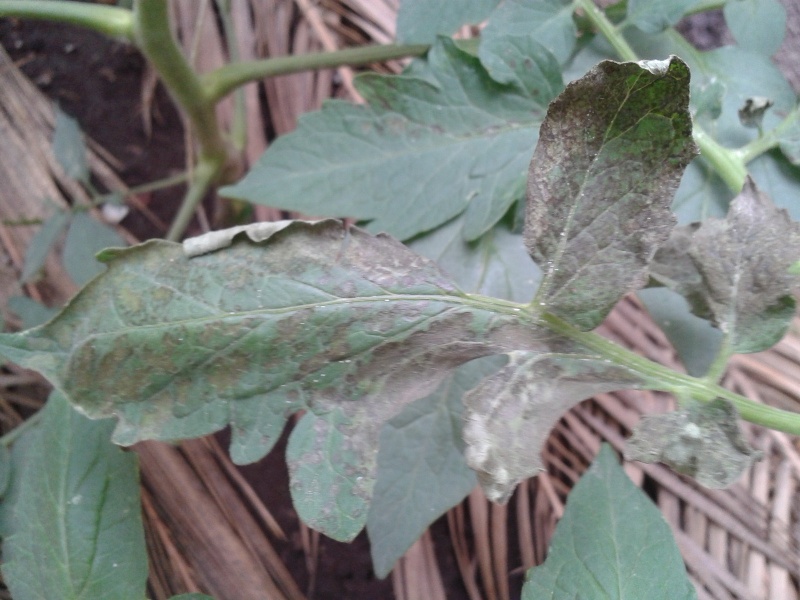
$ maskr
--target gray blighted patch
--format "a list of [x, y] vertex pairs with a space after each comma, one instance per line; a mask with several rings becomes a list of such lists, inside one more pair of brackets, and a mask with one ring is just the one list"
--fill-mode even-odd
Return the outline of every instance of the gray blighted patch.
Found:
[[683, 409], [664, 414], [645, 416], [625, 445], [625, 459], [648, 463], [663, 462], [680, 473], [691, 476], [704, 486], [711, 488], [723, 488], [733, 484], [753, 462], [761, 457], [760, 453], [752, 448], [742, 436], [737, 419], [738, 415], [734, 406], [726, 400], [719, 398], [709, 404], [693, 403]]

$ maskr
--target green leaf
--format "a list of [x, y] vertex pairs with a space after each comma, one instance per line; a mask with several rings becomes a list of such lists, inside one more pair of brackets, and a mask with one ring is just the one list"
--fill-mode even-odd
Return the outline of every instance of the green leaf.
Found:
[[505, 0], [491, 15], [488, 23], [482, 32], [480, 54], [483, 60], [487, 51], [502, 56], [506, 40], [521, 37], [528, 37], [544, 47], [552, 53], [560, 64], [566, 63], [576, 48], [577, 29], [573, 20], [574, 3], [567, 0]]
[[52, 318], [58, 313], [58, 309], [48, 307], [25, 296], [14, 296], [9, 299], [7, 304], [8, 308], [19, 316], [22, 321], [22, 329], [28, 329], [43, 324]]
[[627, 0], [627, 20], [641, 30], [647, 33], [657, 33], [677, 23], [681, 18], [693, 5], [697, 4], [698, 0]]
[[520, 61], [513, 70], [524, 88], [494, 83], [476, 58], [458, 49], [450, 40], [442, 39], [430, 50], [425, 80], [418, 77], [367, 75], [357, 78], [357, 87], [370, 106], [356, 106], [340, 101], [327, 102], [322, 111], [302, 117], [296, 131], [275, 142], [243, 180], [221, 190], [225, 196], [317, 215], [348, 216], [370, 221], [372, 231], [385, 231], [403, 240], [435, 228], [466, 210], [465, 238], [474, 240], [496, 223], [520, 196], [521, 185], [539, 125], [552, 94], [552, 78], [543, 76], [537, 61]]
[[[338, 494], [301, 500], [301, 515], [338, 539], [351, 538], [364, 518], [374, 479], [380, 428], [408, 404], [433, 392], [452, 369], [473, 359], [519, 348], [531, 351], [546, 347], [555, 337], [516, 304], [462, 293], [432, 264], [387, 236], [371, 236], [358, 229], [347, 230], [339, 221], [313, 223], [294, 222], [262, 242], [253, 242], [244, 231], [227, 248], [188, 259], [181, 245], [156, 240], [131, 248], [105, 252], [109, 270], [82, 290], [56, 319], [38, 329], [0, 336], [0, 352], [21, 365], [41, 371], [90, 417], [119, 417], [113, 440], [126, 445], [142, 439], [170, 440], [203, 435], [232, 425], [232, 458], [239, 463], [256, 461], [271, 449], [289, 414], [303, 408], [312, 411], [291, 441], [292, 485], [307, 490], [336, 488]], [[340, 459], [347, 459], [347, 470], [334, 472]]]
[[66, 228], [70, 220], [71, 213], [59, 210], [44, 222], [41, 227], [31, 240], [26, 251], [23, 269], [20, 279], [21, 284], [28, 282], [37, 275], [44, 265], [47, 256], [50, 250]]
[[556, 529], [545, 564], [528, 570], [521, 600], [571, 600], [575, 599], [614, 600], [694, 600], [697, 596], [687, 576], [684, 564], [668, 524], [646, 495], [628, 479], [610, 447], [604, 444], [596, 460], [570, 493], [564, 514]]
[[525, 231], [526, 246], [545, 274], [536, 301], [575, 326], [585, 330], [595, 328], [621, 297], [647, 283], [647, 265], [657, 247], [667, 239], [675, 219], [669, 208], [684, 168], [696, 152], [691, 135], [692, 122], [688, 110], [689, 72], [684, 62], [674, 57], [668, 60], [633, 63], [602, 62], [584, 77], [568, 85], [565, 91], [549, 106], [529, 173]]
[[723, 12], [726, 23], [736, 41], [744, 49], [759, 53], [768, 57], [773, 55], [782, 44], [786, 30], [786, 11], [779, 0], [727, 0], [723, 8]]
[[119, 449], [108, 441], [112, 423], [91, 421], [75, 412], [60, 393], [54, 393], [48, 402], [23, 472], [19, 473], [21, 479], [19, 495], [13, 507], [14, 515], [10, 536], [4, 542], [3, 577], [14, 597], [23, 600], [31, 598], [87, 599], [106, 598], [144, 598], [147, 566], [139, 497], [136, 457]]
[[438, 34], [451, 35], [460, 27], [465, 24], [476, 24], [486, 19], [500, 0], [460, 0], [456, 4], [450, 0], [402, 0], [397, 16], [397, 40], [402, 43], [432, 43]]
[[779, 138], [780, 148], [786, 158], [795, 166], [800, 166], [800, 107], [795, 107], [787, 117]]
[[286, 456], [290, 477], [290, 487], [293, 503], [299, 517], [311, 527], [339, 541], [351, 541], [365, 526], [374, 483], [373, 477], [377, 440], [369, 440], [374, 444], [362, 447], [363, 439], [354, 420], [348, 419], [341, 410], [335, 408], [320, 418], [311, 413], [305, 414], [292, 431], [287, 448]]
[[82, 182], [88, 182], [90, 177], [87, 156], [87, 151], [83, 135], [76, 120], [69, 116], [56, 105], [55, 114], [55, 126], [52, 143], [54, 156], [64, 170], [67, 176]]
[[127, 245], [124, 239], [112, 228], [94, 219], [89, 213], [81, 211], [74, 214], [66, 238], [63, 254], [63, 261], [66, 271], [76, 284], [83, 285], [104, 270], [102, 264], [96, 260], [95, 255], [102, 250], [109, 247], [123, 247]]
[[461, 402], [462, 395], [477, 384], [482, 378], [495, 372], [504, 362], [501, 357], [486, 357], [458, 368], [432, 394], [409, 405], [397, 416], [388, 422], [381, 432], [378, 459], [378, 475], [367, 523], [374, 569], [377, 577], [386, 577], [394, 564], [436, 519], [461, 501], [476, 484], [475, 474], [464, 461], [461, 428], [463, 408]]
[[0, 444], [0, 499], [6, 496], [9, 489], [12, 476], [12, 459], [11, 454], [7, 446]]
[[761, 454], [753, 449], [746, 441], [739, 428], [737, 411], [729, 401], [719, 398], [709, 404], [703, 404], [694, 402], [679, 410], [663, 414], [645, 416], [626, 443], [625, 454], [626, 459], [648, 463], [663, 462], [678, 472], [692, 477], [705, 487], [722, 488], [732, 485], [753, 462], [761, 458]]
[[697, 157], [689, 165], [686, 170], [673, 200], [672, 209], [679, 223], [686, 224], [702, 221], [710, 217], [723, 217], [727, 213], [728, 207], [734, 195], [724, 182], [702, 157]]
[[668, 244], [656, 253], [651, 273], [655, 280], [686, 297], [697, 315], [711, 320], [726, 335], [726, 344], [731, 352], [756, 352], [771, 347], [784, 335], [794, 314], [795, 302], [791, 294], [799, 279], [788, 271], [800, 254], [800, 224], [792, 222], [785, 210], [776, 208], [766, 196], [758, 191], [752, 179], [748, 178], [742, 192], [732, 203], [726, 219], [710, 219], [702, 223], [676, 228]]
[[20, 432], [7, 449], [9, 455], [7, 484], [0, 502], [0, 538], [4, 539], [8, 537], [17, 525], [17, 520], [14, 514], [14, 509], [18, 500], [22, 482], [26, 477], [28, 460], [40, 439], [38, 433], [41, 423], [25, 423], [26, 431]]
[[674, 347], [689, 374], [696, 377], [700, 377], [706, 374], [720, 351], [722, 343], [722, 332], [711, 325], [708, 321], [693, 314], [690, 306], [685, 298], [670, 289], [661, 287], [641, 290], [636, 293], [654, 320], [664, 332]]
[[518, 351], [509, 353], [509, 363], [493, 376], [486, 378], [462, 398], [466, 409], [464, 431], [467, 464], [477, 472], [479, 481], [487, 497], [494, 502], [507, 503], [518, 483], [545, 469], [539, 453], [551, 429], [564, 413], [581, 401], [597, 394], [625, 388], [644, 388], [648, 384], [633, 373], [606, 360], [576, 347], [572, 342], [554, 342], [550, 344], [554, 351], [534, 353]]
[[750, 174], [760, 190], [772, 198], [777, 206], [786, 210], [794, 221], [800, 221], [800, 204], [797, 200], [800, 195], [800, 167], [790, 163], [782, 153], [776, 151], [772, 151], [757, 158], [748, 165]]
[[514, 234], [500, 223], [473, 243], [463, 240], [463, 217], [458, 217], [449, 223], [409, 243], [409, 247], [416, 252], [434, 260], [463, 290], [519, 302], [530, 302], [541, 278], [541, 271], [526, 252], [521, 235]]

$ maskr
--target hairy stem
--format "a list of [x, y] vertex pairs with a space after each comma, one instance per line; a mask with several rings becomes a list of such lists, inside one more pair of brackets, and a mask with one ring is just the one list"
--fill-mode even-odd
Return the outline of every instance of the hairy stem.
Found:
[[316, 69], [339, 67], [345, 65], [356, 66], [406, 57], [423, 55], [431, 47], [425, 43], [414, 45], [368, 45], [331, 52], [302, 54], [254, 61], [247, 61], [229, 64], [204, 75], [202, 79], [207, 100], [217, 102], [240, 86], [249, 82], [275, 76]]
[[653, 388], [674, 394], [678, 397], [690, 397], [701, 402], [710, 402], [719, 397], [729, 400], [737, 409], [741, 418], [750, 422], [795, 435], [800, 435], [800, 414], [776, 408], [758, 403], [724, 388], [712, 381], [683, 374], [645, 358], [618, 345], [595, 333], [580, 331], [551, 313], [545, 313], [539, 316], [543, 323], [554, 332], [574, 340], [587, 347], [614, 363], [625, 367], [641, 375]]
[[199, 77], [188, 63], [173, 38], [169, 24], [167, 0], [137, 0], [134, 6], [135, 40], [141, 51], [154, 67], [177, 104], [182, 108], [189, 120], [199, 143], [198, 164], [178, 215], [170, 230], [169, 239], [179, 239], [189, 222], [192, 214], [210, 186], [219, 179], [228, 163], [232, 160], [217, 121], [213, 102], [208, 101]]
[[126, 39], [133, 42], [134, 21], [132, 11], [123, 8], [78, 2], [57, 0], [52, 0], [47, 2], [27, 0], [0, 0], [0, 17], [13, 17], [50, 20], [82, 26], [96, 31], [106, 35]]

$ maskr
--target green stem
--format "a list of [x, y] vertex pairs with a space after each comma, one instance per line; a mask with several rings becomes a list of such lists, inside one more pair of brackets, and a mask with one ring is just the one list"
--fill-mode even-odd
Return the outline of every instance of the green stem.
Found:
[[790, 412], [755, 402], [720, 386], [714, 382], [685, 375], [638, 355], [599, 335], [591, 332], [582, 332], [550, 313], [537, 316], [550, 330], [571, 339], [596, 352], [613, 363], [626, 367], [642, 376], [649, 388], [656, 389], [671, 393], [679, 397], [690, 397], [701, 402], [710, 402], [719, 397], [726, 399], [736, 407], [741, 418], [747, 421], [794, 435], [800, 435], [800, 413]]
[[797, 126], [797, 122], [800, 117], [800, 107], [796, 106], [786, 117], [785, 119], [774, 128], [768, 131], [763, 135], [735, 151], [736, 155], [745, 163], [747, 163], [770, 150], [779, 146], [781, 137], [786, 131], [792, 127]]
[[171, 240], [179, 239], [189, 222], [194, 211], [208, 189], [219, 179], [230, 160], [228, 148], [223, 139], [215, 113], [214, 103], [207, 100], [204, 88], [198, 76], [188, 63], [175, 42], [169, 26], [168, 6], [166, 0], [136, 0], [134, 7], [135, 39], [141, 51], [153, 66], [178, 105], [182, 108], [189, 120], [199, 143], [198, 162], [191, 183], [178, 214], [179, 220], [173, 222], [169, 235]]
[[738, 194], [741, 190], [747, 175], [746, 163], [736, 151], [723, 147], [706, 133], [698, 124], [693, 125], [693, 137], [701, 152], [701, 156], [708, 162], [729, 188], [733, 192]]
[[189, 224], [198, 206], [205, 196], [210, 187], [219, 176], [221, 165], [212, 161], [201, 160], [195, 167], [189, 188], [184, 197], [178, 212], [172, 222], [166, 237], [168, 241], [179, 241]]
[[131, 11], [123, 8], [78, 2], [55, 0], [46, 1], [20, 0], [0, 0], [0, 17], [13, 17], [50, 20], [82, 26], [110, 36], [126, 39], [133, 42], [133, 15]]
[[[241, 86], [235, 90], [233, 115], [230, 130], [230, 141], [238, 152], [244, 151], [247, 143], [247, 123], [246, 106], [244, 90]], [[230, 63], [237, 63], [241, 60], [236, 32], [231, 16], [230, 0], [215, 0], [222, 25], [227, 46]]]
[[622, 35], [617, 27], [608, 19], [603, 11], [595, 4], [593, 0], [576, 0], [575, 6], [582, 9], [595, 28], [599, 30], [624, 61], [636, 62], [640, 59]]
[[234, 63], [219, 68], [202, 76], [202, 80], [205, 90], [205, 97], [211, 102], [217, 102], [238, 87], [246, 83], [270, 77], [310, 70], [326, 68], [333, 68], [345, 65], [355, 66], [425, 54], [431, 46], [424, 44], [414, 45], [368, 45], [331, 52], [313, 53]]
[[710, 366], [704, 378], [706, 380], [710, 382], [717, 383], [722, 379], [728, 364], [728, 362], [733, 353], [730, 344], [729, 336], [725, 335], [723, 339], [717, 354]]

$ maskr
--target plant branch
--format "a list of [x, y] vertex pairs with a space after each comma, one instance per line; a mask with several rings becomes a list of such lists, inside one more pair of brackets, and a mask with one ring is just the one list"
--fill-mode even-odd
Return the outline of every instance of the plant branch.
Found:
[[690, 397], [698, 401], [710, 402], [719, 397], [729, 400], [737, 409], [741, 418], [747, 421], [794, 435], [800, 435], [800, 414], [761, 404], [722, 387], [715, 382], [682, 374], [630, 351], [595, 333], [581, 331], [552, 314], [544, 313], [537, 317], [551, 330], [576, 341], [614, 363], [628, 368], [642, 376], [649, 388], [669, 392], [679, 397]]
[[221, 67], [202, 76], [202, 81], [205, 91], [207, 101], [216, 103], [238, 87], [249, 82], [280, 75], [325, 68], [333, 68], [346, 65], [355, 66], [425, 54], [431, 46], [426, 44], [413, 45], [368, 45], [331, 52], [312, 53], [234, 63]]
[[129, 10], [123, 8], [78, 2], [57, 0], [51, 0], [46, 2], [27, 0], [0, 0], [0, 17], [13, 17], [48, 20], [72, 24], [88, 28], [107, 35], [133, 41], [133, 13]]
[[[135, 40], [141, 51], [154, 67], [175, 101], [183, 110], [188, 118], [199, 142], [198, 164], [179, 212], [180, 221], [175, 221], [170, 229], [169, 239], [175, 240], [181, 236], [197, 205], [201, 201], [209, 187], [219, 180], [231, 158], [217, 121], [213, 102], [208, 101], [199, 77], [188, 63], [173, 39], [169, 24], [167, 0], [137, 0], [134, 6]], [[190, 216], [184, 219], [186, 212]]]
[[747, 163], [768, 151], [779, 146], [781, 136], [792, 127], [798, 126], [800, 118], [800, 106], [797, 106], [774, 128], [768, 131], [763, 135], [735, 151], [743, 162]]

